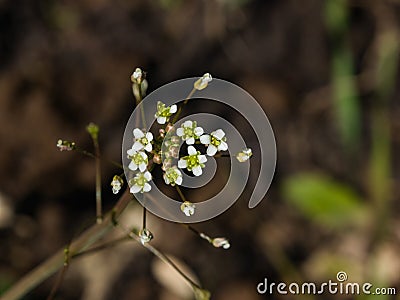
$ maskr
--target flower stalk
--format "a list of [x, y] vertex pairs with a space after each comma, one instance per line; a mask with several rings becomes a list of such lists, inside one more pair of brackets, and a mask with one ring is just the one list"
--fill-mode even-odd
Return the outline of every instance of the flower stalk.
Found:
[[103, 219], [102, 210], [101, 184], [101, 170], [100, 153], [100, 149], [98, 139], [99, 128], [96, 124], [92, 123], [90, 123], [86, 128], [92, 139], [95, 152], [95, 169], [96, 177], [95, 181], [96, 189], [96, 220], [97, 224], [101, 224]]

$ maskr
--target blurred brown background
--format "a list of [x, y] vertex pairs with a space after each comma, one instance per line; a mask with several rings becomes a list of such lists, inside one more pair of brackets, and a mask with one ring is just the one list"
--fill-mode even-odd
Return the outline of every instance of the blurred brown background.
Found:
[[[324, 282], [335, 279], [338, 271], [346, 271], [351, 282], [370, 282], [379, 287], [396, 287], [400, 295], [399, 149], [400, 143], [399, 59], [400, 1], [392, 0], [349, 1], [239, 0], [180, 1], [175, 0], [132, 1], [120, 0], [45, 1], [1, 0], [0, 8], [0, 293], [24, 274], [68, 242], [94, 221], [94, 162], [78, 153], [60, 153], [54, 145], [59, 138], [76, 141], [82, 148], [91, 150], [91, 142], [84, 128], [91, 121], [100, 125], [100, 144], [104, 156], [119, 162], [123, 130], [132, 110], [130, 75], [137, 65], [147, 72], [149, 92], [170, 81], [210, 72], [213, 76], [237, 83], [251, 93], [263, 107], [274, 128], [278, 151], [277, 172], [266, 199], [253, 211], [246, 208], [254, 179], [238, 202], [222, 216], [195, 227], [214, 236], [227, 236], [233, 245], [229, 251], [215, 249], [180, 226], [150, 217], [157, 247], [185, 262], [217, 300], [255, 299], [320, 299], [320, 296], [258, 295], [255, 286], [265, 278], [274, 282]], [[99, 254], [74, 261], [55, 299], [191, 299], [190, 294], [146, 251], [133, 242]], [[117, 169], [104, 164], [102, 173], [104, 206], [109, 209], [117, 200], [108, 185]], [[25, 299], [46, 299], [54, 281], [54, 276], [27, 295]], [[324, 295], [322, 299], [376, 299], [366, 296]], [[131, 211], [133, 219], [141, 219], [136, 206]], [[400, 299], [399, 295], [382, 297], [378, 299]], [[256, 154], [251, 163], [257, 169]], [[255, 140], [248, 142], [258, 151]]]

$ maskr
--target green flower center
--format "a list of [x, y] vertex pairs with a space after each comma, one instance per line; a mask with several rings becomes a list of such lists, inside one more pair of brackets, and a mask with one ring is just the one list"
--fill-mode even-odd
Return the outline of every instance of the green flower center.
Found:
[[144, 137], [140, 139], [139, 142], [144, 145], [147, 145], [149, 142], [147, 138], [145, 137]]
[[194, 136], [194, 129], [190, 127], [185, 127], [184, 130], [184, 134], [186, 137], [190, 137]]
[[159, 113], [159, 116], [166, 117], [167, 117], [171, 116], [170, 109], [171, 108], [164, 108], [166, 109], [162, 109]]
[[131, 158], [134, 163], [138, 165], [144, 162], [145, 163], [147, 163], [147, 159], [146, 159], [139, 153], [135, 154], [134, 154]]
[[200, 163], [198, 155], [201, 152], [197, 152], [199, 153], [192, 155], [184, 157], [184, 158], [187, 162], [187, 168], [190, 172], [194, 167], [199, 166], [204, 167], [204, 164]]
[[138, 185], [138, 186], [142, 186], [143, 187], [147, 181], [143, 174], [141, 174], [136, 178], [134, 179], [134, 183]]
[[211, 136], [211, 144], [217, 147], [221, 144], [221, 141], [216, 138], [213, 136]]
[[168, 172], [167, 177], [168, 178], [170, 182], [175, 183], [179, 177], [179, 175], [174, 169], [170, 169], [172, 170]]

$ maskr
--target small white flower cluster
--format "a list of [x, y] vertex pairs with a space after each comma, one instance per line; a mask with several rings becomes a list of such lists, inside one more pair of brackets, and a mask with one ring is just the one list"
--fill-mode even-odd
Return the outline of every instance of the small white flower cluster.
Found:
[[207, 160], [206, 156], [197, 151], [193, 144], [198, 140], [207, 147], [206, 154], [209, 156], [213, 156], [219, 151], [224, 151], [228, 150], [228, 145], [226, 142], [225, 132], [221, 129], [211, 132], [211, 134], [204, 134], [203, 128], [198, 126], [196, 121], [189, 121], [184, 122], [181, 126], [176, 132], [179, 137], [189, 145], [188, 150], [189, 155], [184, 157], [179, 160], [178, 165], [179, 168], [185, 168], [190, 171], [196, 176], [200, 176]]
[[134, 178], [130, 181], [131, 185], [130, 192], [133, 193], [144, 192], [148, 192], [151, 190], [151, 186], [149, 183], [152, 178], [151, 173], [147, 169], [149, 160], [146, 152], [151, 153], [153, 149], [152, 143], [153, 141], [153, 135], [150, 131], [146, 133], [136, 127], [133, 131], [134, 138], [134, 142], [131, 149], [127, 150], [127, 154], [129, 159], [131, 160], [128, 168], [133, 171], [137, 171], [139, 169], [140, 172], [136, 174]]
[[[178, 113], [175, 118], [179, 115], [177, 104], [174, 104], [169, 106], [159, 100], [154, 117], [155, 116], [157, 123], [165, 126], [159, 130], [160, 136], [155, 138], [151, 132], [146, 132], [138, 128], [133, 129], [133, 134], [134, 138], [132, 148], [127, 150], [127, 154], [129, 161], [128, 169], [134, 172], [132, 177], [129, 181], [130, 191], [132, 194], [149, 192], [152, 187], [150, 182], [152, 179], [151, 171], [155, 164], [162, 164], [163, 178], [165, 183], [172, 186], [178, 186], [183, 184], [183, 176], [182, 169], [186, 169], [195, 176], [199, 176], [203, 174], [203, 169], [207, 161], [207, 156], [214, 156], [220, 151], [224, 151], [228, 150], [227, 138], [225, 133], [222, 129], [218, 129], [209, 133], [205, 133], [204, 129], [193, 120], [187, 120], [175, 131], [173, 124], [175, 119], [170, 120], [175, 113]], [[194, 90], [201, 90], [207, 87], [212, 78], [210, 74], [206, 73], [194, 83]], [[184, 201], [181, 206], [182, 212], [188, 217], [194, 214], [195, 210], [195, 205], [189, 201]], [[188, 145], [186, 156], [179, 157], [179, 149], [182, 142]], [[133, 82], [139, 83], [143, 75], [140, 70], [136, 70], [133, 75]], [[204, 145], [206, 150], [204, 154], [200, 152], [196, 145]], [[112, 187], [116, 190], [120, 188], [119, 183], [115, 180]]]
[[112, 190], [113, 194], [118, 194], [121, 189], [123, 184], [123, 180], [120, 176], [116, 175], [115, 175], [111, 183]]
[[75, 149], [75, 143], [59, 139], [57, 142], [57, 147], [59, 150], [60, 151], [71, 151]]
[[161, 124], [165, 124], [173, 114], [177, 112], [177, 105], [175, 105], [175, 104], [169, 107], [160, 101], [158, 101], [157, 106], [157, 111], [155, 115], [156, 118], [158, 123]]
[[205, 89], [208, 85], [208, 83], [212, 81], [212, 77], [211, 74], [207, 73], [206, 73], [194, 83], [194, 88], [198, 90], [201, 90]]
[[[198, 126], [196, 121], [185, 121], [180, 128], [176, 129], [176, 136], [173, 136], [166, 142], [168, 151], [165, 154], [166, 158], [162, 168], [164, 172], [163, 177], [165, 183], [173, 186], [182, 184], [183, 179], [182, 172], [178, 169], [186, 169], [191, 172], [196, 176], [202, 175], [207, 159], [206, 155], [197, 150], [193, 145], [197, 142], [201, 143], [207, 147], [206, 154], [213, 157], [219, 151], [226, 151], [228, 148], [224, 131], [219, 129], [208, 134], [204, 134], [203, 128]], [[151, 174], [148, 170], [149, 160], [149, 154], [159, 155], [153, 152], [153, 135], [149, 132], [146, 133], [136, 127], [133, 131], [134, 141], [132, 148], [126, 151], [130, 161], [128, 168], [132, 171], [139, 171], [131, 181], [130, 193], [147, 192], [151, 190], [151, 186], [149, 182], [152, 178]], [[188, 155], [180, 158], [177, 165], [172, 165], [172, 158], [179, 158], [179, 138], [188, 145]], [[170, 117], [170, 110], [164, 114], [165, 118]], [[167, 109], [164, 104], [157, 106]]]
[[251, 158], [252, 154], [252, 149], [250, 148], [246, 148], [241, 151], [242, 152], [237, 153], [236, 157], [238, 161], [242, 163], [247, 161]]

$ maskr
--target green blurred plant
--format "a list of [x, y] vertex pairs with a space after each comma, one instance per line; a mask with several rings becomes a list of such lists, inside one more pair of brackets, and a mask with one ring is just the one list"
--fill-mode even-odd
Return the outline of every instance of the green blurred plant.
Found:
[[[366, 172], [359, 172], [366, 178], [356, 178], [355, 182], [365, 182], [366, 186], [360, 186], [357, 193], [348, 183], [341, 182], [322, 172], [302, 172], [292, 175], [285, 179], [282, 185], [282, 195], [291, 204], [307, 219], [330, 230], [331, 234], [341, 235], [349, 228], [355, 228], [355, 232], [365, 232], [368, 243], [365, 255], [364, 263], [360, 267], [367, 280], [381, 286], [388, 286], [389, 282], [376, 273], [376, 260], [380, 250], [387, 241], [387, 237], [393, 235], [393, 229], [389, 225], [393, 218], [392, 211], [393, 186], [391, 182], [393, 158], [391, 151], [392, 137], [390, 119], [390, 108], [398, 73], [400, 42], [396, 14], [383, 2], [369, 2], [364, 5], [374, 15], [377, 29], [376, 36], [370, 46], [370, 53], [374, 55], [374, 60], [367, 65], [367, 88], [373, 99], [367, 118], [371, 121], [366, 125], [370, 133], [369, 140], [361, 140], [360, 130], [361, 126], [360, 95], [357, 91], [351, 50], [347, 43], [348, 32], [349, 0], [327, 0], [325, 4], [325, 19], [333, 45], [332, 60], [332, 90], [339, 129], [343, 144], [351, 151], [360, 150], [360, 144], [371, 146], [362, 150], [368, 153], [367, 158], [359, 165], [355, 165], [355, 161], [347, 157], [342, 158], [342, 164], [348, 164]], [[346, 261], [346, 257], [331, 253], [324, 262], [324, 266], [335, 265], [339, 261]], [[376, 295], [358, 295], [356, 299], [376, 299]], [[393, 299], [386, 295], [378, 299]]]
[[316, 221], [319, 225], [323, 225], [330, 228], [339, 229], [365, 221], [367, 211], [361, 197], [347, 185], [334, 180], [322, 174], [312, 173], [300, 173], [286, 179], [283, 186], [283, 196], [299, 209], [307, 218]]
[[359, 147], [360, 137], [361, 126], [359, 97], [357, 91], [354, 74], [354, 64], [350, 47], [348, 43], [348, 25], [349, 5], [347, 0], [327, 0], [325, 3], [325, 20], [329, 35], [332, 52], [331, 72], [332, 88], [332, 92], [333, 100], [338, 127], [342, 142], [348, 151], [353, 152]]

